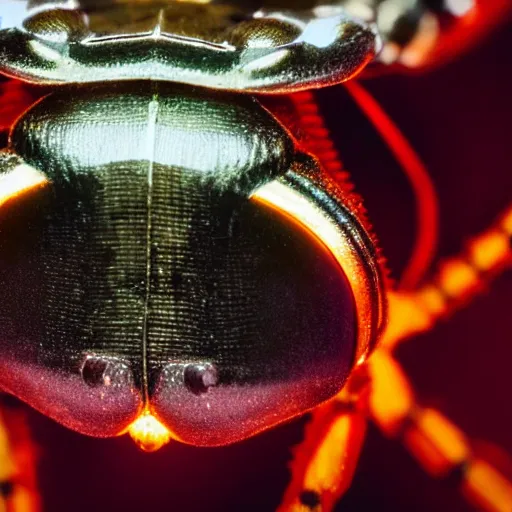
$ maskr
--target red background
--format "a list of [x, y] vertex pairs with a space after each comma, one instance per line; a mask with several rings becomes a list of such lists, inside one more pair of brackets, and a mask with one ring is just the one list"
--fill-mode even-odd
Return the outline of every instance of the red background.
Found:
[[[263, 512], [275, 510], [288, 479], [287, 467], [290, 446], [300, 441], [302, 421], [289, 424], [237, 445], [219, 449], [198, 449], [173, 443], [155, 454], [142, 454], [127, 437], [108, 440], [89, 439], [67, 430], [33, 412], [30, 417], [41, 450], [40, 477], [46, 512], [187, 510], [191, 512], [252, 510]], [[512, 73], [511, 68], [512, 34], [509, 25], [498, 30], [478, 48], [447, 66], [424, 75], [380, 77], [365, 84], [397, 122], [428, 166], [440, 196], [442, 224], [439, 250], [441, 256], [456, 253], [466, 237], [485, 228], [512, 198]], [[512, 271], [496, 280], [490, 291], [450, 320], [402, 347], [398, 354], [417, 389], [422, 402], [439, 408], [473, 437], [494, 441], [512, 453], [512, 411], [510, 395], [512, 388]], [[340, 86], [319, 93], [322, 107], [344, 161], [365, 201], [391, 268], [396, 276], [407, 256], [414, 232], [413, 204], [407, 182], [367, 120], [359, 112]], [[449, 482], [433, 482], [398, 443], [384, 439], [371, 427], [354, 483], [338, 509], [345, 511], [389, 510], [398, 511], [470, 511]]]

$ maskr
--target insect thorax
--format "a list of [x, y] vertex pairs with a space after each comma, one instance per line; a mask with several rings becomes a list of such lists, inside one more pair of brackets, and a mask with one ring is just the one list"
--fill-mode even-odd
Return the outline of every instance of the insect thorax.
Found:
[[[157, 404], [163, 414], [176, 415], [176, 399], [186, 425], [195, 424], [194, 442], [225, 443], [270, 421], [262, 412], [232, 432], [226, 430], [231, 421], [217, 432], [210, 422], [224, 420], [223, 411], [231, 406], [233, 418], [246, 407], [258, 409], [277, 399], [281, 416], [328, 397], [341, 386], [353, 358], [355, 338], [352, 291], [329, 252], [309, 233], [277, 211], [250, 200], [253, 191], [285, 174], [299, 154], [290, 135], [253, 97], [152, 83], [136, 83], [81, 89], [63, 89], [46, 97], [20, 119], [12, 131], [10, 146], [26, 163], [46, 174], [50, 185], [2, 209], [1, 286], [13, 291], [1, 304], [3, 346], [29, 383], [41, 369], [55, 391], [75, 396], [67, 424], [86, 432], [73, 410], [87, 405], [81, 386], [64, 383], [79, 372], [89, 357], [100, 357], [133, 373], [133, 385], [114, 384], [109, 392], [118, 390], [117, 405], [109, 405], [115, 416], [128, 417], [138, 406], [126, 397], [134, 393]], [[220, 395], [209, 398], [220, 414], [198, 415], [193, 390], [183, 388], [183, 368], [188, 364], [214, 365]], [[93, 434], [110, 432], [103, 421], [87, 420]], [[313, 375], [322, 376], [322, 387], [311, 386]], [[92, 399], [87, 412], [93, 419], [97, 407]], [[121, 426], [112, 419], [112, 430]], [[114, 370], [113, 382], [122, 371]]]
[[246, 11], [214, 4], [203, 6], [182, 3], [132, 2], [71, 6], [29, 2], [25, 17], [0, 27], [0, 72], [23, 80], [60, 87], [25, 113], [12, 129], [9, 150], [0, 153], [0, 175], [10, 179], [26, 172], [44, 183], [3, 204], [0, 214], [0, 287], [11, 292], [0, 300], [0, 387], [75, 430], [103, 437], [122, 433], [141, 414], [155, 414], [178, 439], [197, 444], [225, 444], [247, 437], [316, 406], [340, 391], [354, 363], [365, 358], [383, 325], [384, 296], [374, 243], [362, 219], [360, 201], [323, 171], [320, 165], [251, 94], [291, 93], [347, 80], [372, 60], [381, 43], [373, 25], [338, 7], [297, 11]]

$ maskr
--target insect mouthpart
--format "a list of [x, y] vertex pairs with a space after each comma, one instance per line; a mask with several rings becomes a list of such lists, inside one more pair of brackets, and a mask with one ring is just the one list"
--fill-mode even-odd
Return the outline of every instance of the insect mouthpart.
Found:
[[167, 428], [153, 416], [150, 412], [146, 410], [130, 425], [128, 432], [138, 447], [147, 452], [153, 452], [158, 450], [161, 448], [171, 440], [171, 434]]

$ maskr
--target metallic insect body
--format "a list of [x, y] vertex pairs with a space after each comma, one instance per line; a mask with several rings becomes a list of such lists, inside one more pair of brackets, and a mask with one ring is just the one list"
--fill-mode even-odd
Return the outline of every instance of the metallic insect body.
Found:
[[[423, 49], [410, 50], [412, 42], [425, 36], [421, 22], [430, 12], [418, 2], [404, 2], [395, 16], [385, 15], [388, 2], [350, 2], [291, 10], [247, 10], [226, 5], [177, 2], [13, 2], [3, 11], [0, 32], [0, 71], [11, 79], [36, 84], [37, 88], [11, 81], [9, 87], [38, 97], [32, 106], [25, 99], [14, 109], [7, 149], [0, 153], [0, 282], [4, 291], [0, 309], [0, 388], [70, 428], [92, 436], [107, 437], [129, 432], [143, 449], [155, 450], [171, 438], [203, 447], [236, 442], [314, 408], [313, 418], [294, 464], [292, 481], [280, 510], [330, 510], [350, 483], [369, 416], [390, 436], [405, 429], [404, 440], [427, 469], [438, 474], [464, 463], [463, 488], [475, 503], [490, 510], [510, 510], [512, 491], [504, 477], [484, 460], [472, 457], [463, 435], [437, 412], [416, 407], [407, 383], [390, 352], [402, 338], [427, 329], [460, 300], [476, 292], [482, 274], [493, 275], [510, 262], [511, 211], [473, 243], [467, 255], [442, 266], [436, 282], [414, 289], [429, 262], [431, 241], [420, 243], [409, 269], [409, 289], [395, 291], [385, 278], [381, 258], [359, 197], [353, 193], [308, 89], [347, 81], [375, 60], [411, 62]], [[426, 183], [421, 163], [412, 156], [407, 164], [413, 183]], [[436, 216], [428, 192], [419, 198], [419, 215]], [[349, 87], [355, 99], [383, 116], [356, 84]], [[400, 144], [391, 145], [401, 159]]]

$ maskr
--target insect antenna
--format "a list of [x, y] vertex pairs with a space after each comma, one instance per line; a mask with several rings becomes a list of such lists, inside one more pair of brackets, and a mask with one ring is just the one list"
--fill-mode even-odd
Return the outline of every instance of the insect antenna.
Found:
[[439, 225], [439, 218], [437, 194], [425, 165], [400, 130], [378, 103], [358, 82], [350, 81], [344, 84], [349, 94], [360, 109], [368, 118], [398, 161], [410, 184], [416, 201], [417, 235], [412, 251], [405, 269], [402, 274], [399, 285], [399, 289], [414, 289], [428, 270], [435, 254], [437, 244]]

